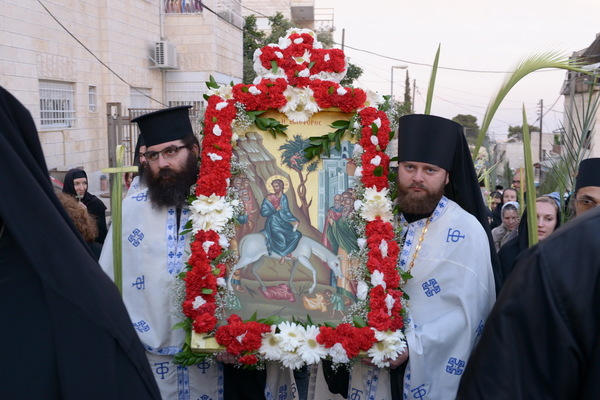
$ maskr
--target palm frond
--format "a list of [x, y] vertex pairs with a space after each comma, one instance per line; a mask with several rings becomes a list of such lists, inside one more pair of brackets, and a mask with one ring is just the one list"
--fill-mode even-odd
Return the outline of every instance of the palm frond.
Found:
[[495, 114], [504, 99], [513, 87], [522, 79], [531, 73], [541, 69], [552, 68], [562, 69], [585, 73], [590, 73], [580, 68], [583, 65], [581, 61], [572, 59], [555, 52], [546, 52], [544, 53], [535, 54], [530, 57], [526, 58], [520, 63], [512, 74], [508, 76], [496, 95], [489, 104], [483, 119], [481, 129], [473, 153], [473, 160], [476, 157]]
[[431, 107], [437, 72], [439, 60], [441, 45], [438, 45], [438, 47], [433, 65], [429, 84], [428, 89], [426, 102], [424, 114], [428, 115], [431, 111]]
[[538, 243], [537, 224], [537, 218], [535, 188], [534, 181], [535, 177], [533, 167], [531, 148], [531, 140], [525, 107], [523, 104], [523, 143], [525, 172], [525, 189], [524, 193], [529, 193], [526, 199], [527, 218], [528, 234], [528, 242], [530, 247]]
[[[567, 192], [574, 187], [578, 167], [581, 161], [589, 156], [589, 148], [593, 138], [592, 134], [595, 129], [596, 117], [600, 104], [600, 93], [592, 85], [587, 94], [581, 93], [581, 101], [577, 102], [575, 98], [571, 98], [573, 107], [566, 107], [567, 127], [561, 126], [562, 135], [561, 152], [557, 160], [551, 160], [551, 169], [547, 172], [544, 180], [540, 185], [540, 193], [548, 193], [556, 191], [562, 194]], [[567, 219], [569, 215], [562, 213], [563, 220]], [[561, 204], [564, 202], [561, 195]]]

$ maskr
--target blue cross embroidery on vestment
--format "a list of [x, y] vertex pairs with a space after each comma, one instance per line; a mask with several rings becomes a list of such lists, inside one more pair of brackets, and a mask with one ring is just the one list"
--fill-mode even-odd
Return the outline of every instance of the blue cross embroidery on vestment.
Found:
[[482, 333], [484, 326], [484, 321], [482, 320], [480, 320], [479, 324], [476, 330], [476, 337], [479, 337]]
[[138, 322], [133, 323], [134, 328], [138, 331], [142, 333], [147, 332], [151, 329], [150, 328], [146, 321], [142, 320], [141, 320]]
[[466, 365], [466, 362], [462, 360], [458, 359], [454, 357], [450, 357], [452, 358], [449, 358], [448, 363], [446, 367], [446, 372], [450, 374], [458, 375], [462, 375], [463, 372]]
[[144, 235], [138, 228], [134, 229], [130, 235], [129, 234], [128, 240], [134, 247], [138, 247], [141, 243], [144, 237]]
[[422, 287], [427, 297], [431, 297], [441, 292], [441, 289], [437, 282], [435, 278], [432, 278], [422, 284]]

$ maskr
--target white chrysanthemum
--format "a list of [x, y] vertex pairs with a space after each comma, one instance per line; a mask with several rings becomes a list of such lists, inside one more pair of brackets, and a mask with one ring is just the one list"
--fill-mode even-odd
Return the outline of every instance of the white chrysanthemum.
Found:
[[305, 363], [302, 357], [298, 351], [291, 351], [289, 352], [284, 352], [281, 356], [280, 360], [283, 366], [287, 368], [296, 369], [301, 368]]
[[217, 89], [211, 88], [207, 91], [208, 96], [216, 95], [220, 97], [224, 100], [228, 100], [233, 99], [233, 90], [231, 86], [227, 84], [218, 87]]
[[297, 57], [293, 57], [293, 58], [297, 64], [302, 64], [305, 62], [310, 63], [311, 61], [311, 53], [307, 50], [305, 50], [304, 54], [301, 56]]
[[392, 310], [395, 303], [395, 300], [392, 295], [388, 294], [387, 293], [385, 300], [385, 302], [387, 310], [388, 315], [392, 316]]
[[381, 126], [381, 120], [378, 116], [378, 118], [376, 118], [373, 122], [379, 129]]
[[307, 68], [306, 68], [302, 70], [298, 73], [299, 78], [300, 77], [301, 77], [305, 78], [310, 76], [310, 70]]
[[262, 93], [257, 87], [253, 86], [251, 86], [250, 88], [249, 86], [248, 92], [254, 95], [258, 95]]
[[324, 57], [324, 60], [325, 62], [330, 61], [331, 58], [329, 53], [326, 53]]
[[207, 301], [203, 298], [201, 296], [197, 296], [194, 300], [193, 304], [192, 302], [193, 309], [197, 309], [201, 307], [203, 305], [207, 303]]
[[206, 153], [213, 162], [218, 160], [222, 160], [223, 159], [222, 156], [219, 155], [215, 153]]
[[355, 200], [353, 206], [355, 211], [356, 211], [360, 210], [363, 204], [362, 200], [357, 200], [359, 199]]
[[329, 350], [329, 355], [331, 356], [333, 363], [345, 363], [349, 362], [349, 359], [345, 349], [343, 347], [341, 343], [335, 343]]
[[382, 202], [372, 201], [364, 203], [362, 208], [360, 214], [362, 218], [368, 221], [374, 221], [378, 216], [384, 222], [391, 222], [393, 218], [393, 214], [391, 204], [390, 202]]
[[342, 96], [346, 94], [348, 92], [345, 88], [340, 86], [336, 91], [338, 95]]
[[357, 285], [357, 291], [356, 295], [358, 299], [362, 300], [366, 300], [369, 290], [369, 288], [366, 282], [362, 280], [360, 280]]
[[357, 243], [360, 249], [365, 249], [367, 244], [367, 240], [364, 238], [358, 238], [357, 241]]
[[388, 242], [382, 239], [380, 243], [379, 248], [383, 258], [387, 257], [388, 249]]
[[385, 100], [382, 95], [377, 92], [367, 88], [361, 88], [366, 92], [367, 98], [365, 102], [364, 107], [364, 108], [368, 107], [372, 107], [377, 108], [382, 104], [383, 104]]
[[364, 196], [364, 202], [382, 202], [389, 201], [388, 196], [389, 192], [389, 188], [383, 188], [379, 190], [374, 186], [365, 189]]
[[212, 130], [212, 133], [217, 136], [221, 136], [222, 132], [222, 130], [219, 125], [215, 124]]
[[363, 169], [362, 166], [358, 166], [355, 170], [354, 175], [356, 178], [361, 177], [362, 177], [362, 173]]
[[217, 280], [217, 286], [224, 288], [227, 286], [227, 282], [226, 282], [225, 278], [221, 277], [218, 277]]
[[371, 283], [373, 287], [380, 285], [385, 289], [386, 288], [386, 284], [384, 279], [384, 275], [381, 271], [377, 270], [375, 270], [371, 275]]
[[229, 105], [229, 103], [225, 101], [217, 103], [215, 107], [217, 111], [220, 111], [225, 108]]
[[281, 348], [285, 351], [292, 351], [296, 349], [299, 345], [303, 337], [302, 327], [293, 322], [285, 321], [277, 326], [280, 332], [278, 334], [280, 341]]
[[375, 146], [378, 146], [379, 144], [379, 140], [377, 136], [375, 135], [371, 135], [370, 138], [371, 143]]
[[353, 157], [357, 157], [361, 156], [364, 152], [364, 150], [360, 144], [356, 143], [353, 147]]
[[284, 92], [287, 102], [284, 106], [278, 110], [283, 113], [291, 120], [297, 122], [304, 122], [309, 120], [314, 113], [321, 111], [321, 109], [317, 104], [314, 98], [314, 92], [309, 88], [299, 88], [288, 86]]
[[190, 206], [190, 218], [192, 221], [193, 232], [194, 234], [201, 230], [212, 230], [219, 232], [225, 227], [227, 223], [233, 216], [235, 204], [227, 202], [224, 197], [214, 195], [208, 196], [202, 195], [192, 202]]
[[370, 164], [377, 166], [379, 166], [381, 164], [381, 160], [382, 162], [381, 156], [377, 155], [370, 160]]
[[282, 48], [280, 49], [285, 49], [291, 45], [292, 43], [292, 41], [286, 36], [287, 37], [283, 37], [279, 38], [278, 43], [278, 47]]
[[229, 240], [225, 235], [219, 235], [219, 245], [223, 248], [225, 249], [229, 248], [230, 241]]
[[279, 344], [280, 340], [278, 335], [275, 332], [275, 326], [273, 325], [270, 333], [265, 334], [262, 339], [261, 346], [258, 351], [265, 359], [279, 361], [283, 353], [282, 349]]
[[210, 248], [215, 242], [211, 241], [206, 241], [202, 243], [202, 247], [205, 253], [209, 253], [208, 252]]
[[375, 330], [375, 336], [378, 341], [367, 352], [370, 357], [372, 357], [372, 362], [379, 367], [385, 367], [389, 366], [389, 361], [384, 360], [394, 360], [406, 350], [406, 343], [404, 340], [404, 336], [400, 330], [394, 332], [390, 331], [382, 332]]
[[305, 328], [304, 339], [298, 348], [298, 352], [306, 363], [307, 364], [316, 364], [320, 362], [322, 358], [326, 357], [328, 353], [326, 348], [322, 345], [317, 342], [316, 338], [320, 331], [318, 327], [312, 325]]

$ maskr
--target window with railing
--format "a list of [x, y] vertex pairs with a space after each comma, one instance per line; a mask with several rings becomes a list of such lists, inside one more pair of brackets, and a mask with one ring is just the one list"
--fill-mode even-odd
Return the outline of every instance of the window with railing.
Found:
[[169, 14], [180, 13], [201, 13], [203, 10], [202, 0], [164, 0], [164, 7], [165, 13]]
[[97, 93], [96, 86], [88, 86], [88, 108], [89, 112], [96, 112], [97, 110]]
[[58, 128], [73, 127], [75, 123], [74, 94], [74, 84], [55, 81], [39, 80], [40, 109], [40, 126], [46, 128]]

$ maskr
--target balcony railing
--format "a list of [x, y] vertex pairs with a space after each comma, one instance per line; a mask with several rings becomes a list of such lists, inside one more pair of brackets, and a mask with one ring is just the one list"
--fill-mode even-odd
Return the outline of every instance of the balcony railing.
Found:
[[165, 13], [169, 14], [180, 13], [188, 13], [193, 14], [202, 12], [203, 8], [201, 0], [164, 0], [164, 7]]

